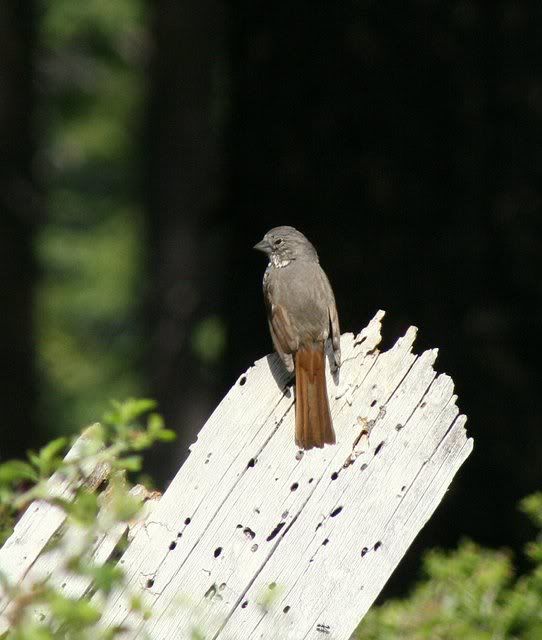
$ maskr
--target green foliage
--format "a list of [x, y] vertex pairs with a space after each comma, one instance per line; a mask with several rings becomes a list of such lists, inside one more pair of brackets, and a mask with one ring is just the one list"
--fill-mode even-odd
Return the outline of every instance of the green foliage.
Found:
[[73, 502], [63, 501], [62, 505], [69, 516], [76, 522], [84, 526], [91, 526], [95, 520], [98, 512], [98, 500], [96, 494], [89, 491], [83, 488], [77, 490], [75, 498]]
[[32, 464], [17, 460], [12, 460], [1, 465], [0, 466], [0, 487], [4, 487], [9, 484], [17, 481], [28, 480], [37, 481], [38, 475]]
[[[360, 626], [355, 637], [359, 640], [448, 640], [537, 640], [542, 637], [542, 557], [540, 541], [529, 544], [526, 551], [534, 563], [532, 572], [516, 578], [510, 552], [487, 550], [470, 541], [463, 541], [455, 552], [433, 551], [426, 554], [423, 567], [425, 576], [408, 598], [389, 602], [371, 609]], [[542, 526], [542, 494], [536, 494], [522, 501], [521, 507], [538, 526]]]
[[28, 453], [29, 459], [38, 472], [41, 479], [49, 476], [60, 466], [62, 459], [60, 455], [65, 448], [68, 442], [68, 438], [64, 437], [61, 437], [54, 440], [45, 446], [36, 454], [31, 451]]
[[[112, 560], [100, 566], [93, 560], [92, 549], [95, 540], [136, 517], [143, 501], [130, 492], [131, 486], [126, 477], [126, 471], [140, 470], [141, 464], [140, 452], [158, 441], [171, 441], [175, 435], [165, 428], [160, 416], [152, 411], [156, 403], [145, 399], [130, 399], [123, 403], [115, 402], [102, 421], [85, 430], [77, 443], [77, 453], [63, 458], [69, 443], [67, 438], [57, 438], [36, 453], [29, 451], [28, 462], [13, 460], [0, 465], [0, 539], [2, 543], [10, 534], [17, 510], [26, 507], [32, 499], [39, 497], [61, 507], [67, 514], [67, 525], [77, 530], [80, 541], [79, 547], [67, 546], [63, 570], [67, 572], [66, 584], [72, 576], [91, 578], [92, 592], [83, 598], [70, 598], [47, 581], [33, 585], [9, 584], [1, 574], [2, 586], [9, 594], [14, 607], [10, 614], [11, 628], [7, 636], [8, 640], [108, 640], [117, 634], [117, 630], [102, 632], [95, 627], [101, 616], [99, 603], [113, 588], [124, 580], [123, 571]], [[98, 495], [87, 482], [87, 469], [92, 469], [105, 464], [110, 470], [107, 488]], [[57, 471], [73, 485], [73, 499], [51, 495], [48, 486], [50, 475]], [[65, 543], [62, 529], [49, 544], [44, 553], [48, 553]], [[137, 596], [133, 598], [133, 610], [146, 619], [150, 614]], [[36, 615], [36, 607], [42, 615]]]
[[536, 526], [542, 529], [542, 492], [538, 492], [523, 499], [520, 504], [520, 509], [529, 516]]
[[61, 596], [57, 593], [53, 593], [50, 598], [48, 603], [53, 617], [57, 618], [61, 623], [61, 627], [64, 633], [71, 631], [79, 631], [96, 623], [100, 617], [99, 611], [87, 599], [75, 600]]

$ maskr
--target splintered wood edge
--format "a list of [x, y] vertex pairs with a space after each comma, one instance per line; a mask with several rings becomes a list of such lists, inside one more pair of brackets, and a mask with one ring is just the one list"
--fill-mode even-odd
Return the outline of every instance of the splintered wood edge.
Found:
[[[236, 487], [246, 475], [246, 461], [242, 467], [236, 462], [239, 473], [221, 478], [227, 489], [222, 498], [215, 482], [207, 483], [206, 476], [215, 477], [210, 467], [201, 466], [211, 462], [212, 444], [227, 457], [232, 450], [246, 452], [240, 456], [250, 456], [250, 447], [255, 445], [254, 438], [260, 434], [257, 427], [243, 443], [244, 429], [239, 429], [222, 437], [219, 429], [234, 419], [248, 429], [259, 414], [253, 407], [271, 405], [271, 414], [267, 409], [265, 423], [274, 421], [279, 427], [292, 408], [292, 403], [277, 391], [277, 386], [287, 382], [288, 376], [281, 377], [280, 365], [276, 356], [269, 356], [260, 360], [242, 375], [202, 429], [189, 457], [166, 492], [159, 507], [153, 515], [152, 529], [147, 527], [144, 540], [141, 534], [125, 555], [125, 568], [132, 576], [127, 589], [143, 589], [146, 603], [153, 608], [157, 616], [147, 623], [158, 633], [157, 638], [164, 638], [175, 629], [182, 629], [194, 612], [177, 615], [171, 610], [168, 599], [187, 582], [178, 583], [179, 564], [193, 563], [192, 552], [197, 556], [196, 546], [201, 546], [216, 528], [215, 517], [236, 492]], [[385, 312], [379, 311], [368, 326], [357, 335], [343, 334], [341, 341], [343, 352], [343, 365], [358, 360], [354, 373], [363, 370], [360, 380], [346, 383], [344, 387], [331, 388], [337, 398], [346, 398], [343, 408], [362, 398], [364, 407], [373, 406], [368, 395], [378, 384], [368, 385], [367, 381], [371, 376], [380, 384], [388, 385], [391, 399], [394, 391], [400, 395], [404, 392], [403, 378], [419, 365], [428, 377], [425, 383], [429, 388], [435, 379], [439, 379], [450, 395], [454, 385], [446, 375], [437, 377], [432, 367], [438, 351], [430, 350], [417, 357], [412, 355], [411, 350], [417, 331], [413, 326], [387, 351], [380, 355], [377, 349], [380, 339], [381, 320]], [[127, 627], [126, 638], [143, 629], [142, 623], [127, 611], [125, 595], [118, 592], [110, 599], [104, 617], [105, 626], [121, 624]], [[250, 587], [273, 561], [273, 557], [282, 544], [290, 527], [286, 527], [277, 537], [275, 546], [261, 567], [256, 568], [241, 597], [230, 603], [221, 595], [217, 602], [223, 602], [223, 614], [216, 613], [215, 618], [238, 620], [234, 614], [243, 610], [240, 606]], [[193, 525], [182, 527], [178, 535], [195, 532], [193, 538], [182, 539], [193, 550], [183, 556], [177, 547], [177, 559], [169, 555], [166, 546], [186, 513], [189, 506]], [[254, 467], [256, 457], [265, 454], [270, 446], [274, 446], [279, 457], [290, 456], [291, 442], [286, 440], [280, 446], [275, 443], [276, 438], [284, 435], [284, 426], [282, 431], [275, 428], [271, 436], [261, 440], [256, 456], [249, 460], [249, 466]], [[321, 453], [308, 452], [305, 461], [317, 455], [328, 460], [321, 473], [327, 473], [330, 455], [335, 466], [343, 454], [340, 443], [334, 448], [325, 448]], [[191, 502], [189, 485], [195, 472], [201, 481]], [[368, 421], [378, 422], [383, 407], [376, 407], [372, 415], [367, 411]], [[224, 624], [214, 625], [205, 632], [221, 634]], [[234, 458], [222, 467], [227, 473], [231, 472], [235, 461]], [[266, 371], [275, 376], [274, 394], [269, 392], [271, 378]], [[246, 402], [243, 409], [243, 391], [249, 393], [251, 402]], [[194, 530], [199, 516], [204, 518], [204, 524]], [[218, 506], [216, 512], [208, 508], [213, 499]], [[399, 375], [397, 379], [392, 376], [396, 367]], [[169, 622], [160, 619], [165, 612]], [[231, 412], [232, 407], [246, 413]], [[303, 513], [303, 504], [295, 518]], [[195, 509], [196, 495], [200, 506]], [[204, 614], [205, 622], [213, 622]], [[224, 441], [223, 449], [220, 444], [220, 436]], [[184, 507], [177, 504], [183, 501], [186, 497]], [[349, 457], [345, 456], [340, 460], [347, 461]], [[406, 401], [399, 397], [398, 403]], [[207, 509], [200, 513], [202, 506]], [[310, 496], [305, 503], [310, 504]], [[455, 395], [452, 403], [455, 408]], [[255, 397], [259, 403], [252, 402]], [[472, 448], [472, 441], [467, 442]]]
[[[254, 637], [270, 638], [280, 629], [281, 637], [288, 638], [307, 637], [320, 637], [321, 633], [333, 631], [333, 638], [348, 638], [374, 600], [417, 534], [432, 514], [442, 499], [453, 477], [472, 449], [473, 443], [472, 439], [467, 439], [464, 427], [466, 416], [458, 416], [458, 411], [455, 403], [457, 398], [453, 393], [453, 381], [445, 374], [436, 375], [433, 366], [437, 353], [435, 349], [422, 353], [408, 370], [407, 374], [397, 387], [397, 393], [404, 393], [409, 377], [413, 383], [419, 383], [421, 394], [415, 405], [424, 411], [432, 392], [437, 396], [437, 415], [442, 412], [439, 422], [439, 437], [427, 454], [428, 458], [422, 462], [422, 468], [431, 469], [433, 457], [444, 456], [439, 469], [443, 470], [444, 477], [436, 487], [430, 483], [424, 499], [429, 505], [421, 515], [419, 504], [413, 506], [416, 524], [404, 530], [397, 541], [389, 542], [389, 537], [380, 532], [368, 535], [369, 540], [373, 537], [374, 549], [381, 549], [383, 539], [385, 552], [383, 558], [392, 551], [396, 553], [391, 564], [380, 560], [376, 567], [381, 570], [373, 575], [373, 582], [365, 579], [365, 591], [361, 594], [354, 589], [351, 594], [354, 599], [350, 603], [341, 588], [334, 588], [326, 600], [325, 591], [322, 587], [341, 566], [341, 562], [328, 566], [327, 570], [310, 580], [303, 586], [303, 579], [295, 578], [295, 565], [300, 553], [302, 558], [306, 541], [301, 548], [294, 549], [296, 543], [295, 534], [288, 540], [287, 536], [282, 544], [254, 579], [244, 595], [242, 605], [234, 608], [228, 618], [215, 637], [230, 637], [236, 628], [243, 628], [243, 637], [253, 638], [250, 628], [258, 632]], [[261, 594], [274, 585], [279, 584], [286, 571], [302, 595], [284, 600], [280, 595], [275, 605], [275, 616], [254, 608], [254, 622], [250, 622], [248, 613], [251, 603], [261, 601]], [[357, 496], [359, 500], [355, 506], [349, 505], [359, 519], [358, 526], [347, 526], [347, 530], [362, 531], [365, 524], [379, 516], [379, 507], [372, 513], [364, 511], [365, 506], [375, 499], [363, 484], [361, 487], [354, 487], [350, 499], [351, 503]], [[290, 619], [294, 610], [304, 612], [323, 600], [324, 605], [307, 629], [303, 625], [307, 619], [304, 613], [294, 629], [285, 626], [287, 619], [283, 614], [287, 612]], [[382, 427], [379, 434], [375, 429], [375, 441], [371, 450], [361, 452], [376, 456], [384, 445], [387, 446]], [[367, 568], [369, 560], [362, 560], [358, 556], [357, 563], [354, 558], [345, 563], [352, 575], [360, 575], [363, 567]], [[304, 516], [306, 512], [300, 512], [297, 524], [305, 530], [310, 529]], [[329, 553], [329, 536], [324, 529], [321, 535], [327, 553]], [[414, 340], [415, 329], [411, 329], [403, 339], [410, 343]], [[282, 549], [283, 553], [282, 572], [277, 573], [277, 563]], [[334, 508], [331, 517], [336, 513], [344, 513], [342, 506], [333, 508], [329, 503], [328, 509]], [[402, 432], [406, 424], [397, 424], [395, 428]], [[336, 470], [331, 477], [332, 482], [340, 476]], [[391, 476], [384, 474], [379, 480], [385, 479], [390, 483]], [[349, 500], [343, 497], [338, 504], [348, 504]], [[416, 426], [419, 420], [411, 417], [406, 419], [412, 421]], [[365, 556], [363, 552], [370, 549], [370, 545], [362, 549], [361, 557]], [[333, 607], [334, 594], [340, 599]], [[420, 380], [419, 375], [425, 372], [426, 380]], [[345, 536], [341, 535], [342, 544], [346, 544]], [[290, 553], [285, 551], [290, 541]], [[338, 611], [343, 611], [336, 620]], [[365, 462], [360, 468], [368, 467]], [[403, 485], [398, 491], [406, 490]], [[322, 504], [318, 499], [317, 503], [320, 508]], [[391, 407], [386, 401], [389, 413]], [[387, 429], [394, 435], [394, 429]], [[412, 397], [412, 389], [407, 395]], [[418, 480], [417, 486], [424, 484]], [[313, 593], [311, 599], [310, 592], [312, 587]], [[423, 392], [425, 384], [428, 388]], [[306, 506], [310, 508], [310, 500]], [[421, 371], [416, 373], [416, 367]], [[388, 426], [393, 427], [393, 421]], [[353, 463], [350, 459], [348, 466]], [[314, 556], [308, 561], [312, 562]], [[332, 622], [331, 626], [326, 622]], [[319, 552], [315, 549], [314, 554]]]

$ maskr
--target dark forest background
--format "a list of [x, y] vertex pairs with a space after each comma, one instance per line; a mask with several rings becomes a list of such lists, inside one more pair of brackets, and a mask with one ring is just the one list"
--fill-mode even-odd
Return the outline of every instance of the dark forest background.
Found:
[[464, 535], [484, 544], [519, 549], [533, 532], [516, 509], [518, 499], [542, 486], [542, 375], [541, 371], [542, 253], [542, 4], [533, 1], [423, 0], [401, 3], [364, 1], [269, 3], [233, 1], [53, 0], [3, 0], [0, 8], [0, 362], [2, 366], [0, 458], [19, 456], [61, 432], [72, 432], [99, 417], [112, 399], [138, 394], [156, 398], [169, 426], [179, 431], [179, 445], [149, 457], [147, 470], [163, 483], [171, 477], [207, 416], [242, 371], [271, 349], [260, 291], [264, 261], [251, 248], [272, 225], [294, 224], [313, 241], [336, 292], [343, 331], [359, 331], [380, 307], [387, 311], [384, 327], [386, 348], [412, 323], [420, 328], [417, 349], [439, 346], [438, 368], [452, 375], [476, 448], [432, 522], [426, 527], [392, 581], [391, 590], [403, 588], [414, 576], [421, 548], [451, 545]]

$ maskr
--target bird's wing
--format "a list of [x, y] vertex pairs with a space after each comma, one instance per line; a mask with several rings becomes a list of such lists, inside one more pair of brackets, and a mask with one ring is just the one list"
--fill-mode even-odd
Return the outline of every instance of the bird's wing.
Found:
[[286, 354], [291, 354], [297, 350], [298, 346], [298, 342], [288, 314], [283, 306], [276, 304], [271, 304], [269, 310], [269, 322], [272, 339], [275, 347], [280, 356], [284, 359]]

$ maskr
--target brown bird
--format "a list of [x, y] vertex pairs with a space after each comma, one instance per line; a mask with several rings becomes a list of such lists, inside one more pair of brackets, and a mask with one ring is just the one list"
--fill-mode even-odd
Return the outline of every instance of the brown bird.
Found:
[[336, 443], [329, 407], [325, 375], [325, 342], [331, 336], [336, 367], [340, 367], [340, 334], [338, 316], [333, 292], [326, 275], [320, 266], [316, 250], [306, 237], [291, 226], [281, 226], [270, 230], [254, 248], [268, 254], [269, 262], [263, 278], [263, 289], [271, 335], [274, 346], [289, 372], [296, 372], [296, 415], [295, 438], [296, 445], [305, 449]]

